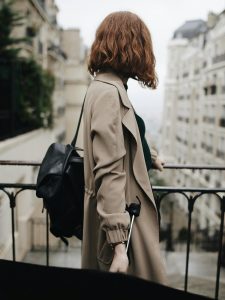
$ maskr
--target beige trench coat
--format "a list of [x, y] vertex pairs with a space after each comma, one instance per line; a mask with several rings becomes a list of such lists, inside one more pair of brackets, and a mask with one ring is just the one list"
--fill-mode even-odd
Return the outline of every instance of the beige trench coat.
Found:
[[114, 72], [102, 72], [97, 74], [88, 89], [84, 109], [84, 164], [85, 186], [84, 211], [84, 226], [82, 248], [82, 268], [88, 268], [108, 271], [113, 258], [113, 251], [110, 244], [127, 240], [130, 221], [130, 217], [124, 206], [134, 201], [137, 195], [141, 201], [141, 214], [134, 222], [129, 249], [129, 255], [130, 263], [128, 273], [146, 279], [165, 284], [166, 280], [164, 264], [160, 255], [158, 217], [156, 206], [147, 171], [138, 128], [135, 117], [133, 108], [129, 100], [121, 79]]

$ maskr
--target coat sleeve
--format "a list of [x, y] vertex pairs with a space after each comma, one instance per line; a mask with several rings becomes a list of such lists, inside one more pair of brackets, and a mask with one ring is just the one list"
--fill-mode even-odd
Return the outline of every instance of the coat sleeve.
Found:
[[158, 154], [157, 150], [153, 147], [150, 148], [151, 154], [151, 155], [153, 163], [154, 165], [154, 163], [157, 158]]
[[130, 220], [129, 214], [126, 210], [125, 188], [126, 182], [126, 174], [124, 168], [124, 157], [126, 153], [124, 143], [124, 139], [122, 125], [119, 96], [117, 91], [111, 91], [110, 89], [102, 93], [93, 101], [91, 119], [91, 133], [93, 152], [93, 156], [95, 163], [94, 169], [93, 169], [97, 200], [97, 211], [101, 221], [101, 227], [106, 233], [107, 241], [112, 244], [127, 240]]

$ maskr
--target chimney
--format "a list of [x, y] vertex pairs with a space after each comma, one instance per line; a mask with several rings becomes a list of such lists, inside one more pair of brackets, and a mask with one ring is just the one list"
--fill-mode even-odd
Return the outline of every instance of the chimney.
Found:
[[207, 27], [209, 28], [213, 28], [216, 24], [219, 18], [219, 16], [211, 11], [208, 13], [207, 23]]

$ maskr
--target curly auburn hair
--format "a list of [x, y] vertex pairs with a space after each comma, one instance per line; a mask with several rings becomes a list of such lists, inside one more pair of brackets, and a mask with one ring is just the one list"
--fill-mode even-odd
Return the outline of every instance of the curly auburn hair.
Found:
[[89, 72], [94, 76], [97, 72], [111, 69], [121, 76], [131, 78], [138, 80], [141, 84], [150, 88], [155, 89], [158, 81], [155, 69], [155, 59], [150, 32], [144, 22], [135, 14], [128, 11], [121, 11], [109, 14], [101, 23], [96, 32], [96, 36], [91, 48], [88, 65]]

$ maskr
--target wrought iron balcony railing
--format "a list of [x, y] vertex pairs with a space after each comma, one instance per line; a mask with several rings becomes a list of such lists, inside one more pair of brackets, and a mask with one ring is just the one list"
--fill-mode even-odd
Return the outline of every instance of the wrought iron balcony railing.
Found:
[[[215, 299], [218, 299], [219, 291], [222, 254], [223, 243], [224, 225], [225, 203], [225, 187], [221, 188], [185, 187], [159, 186], [152, 186], [157, 206], [160, 211], [161, 204], [165, 197], [173, 193], [182, 194], [187, 201], [188, 207], [188, 222], [186, 246], [186, 258], [184, 284], [184, 291], [188, 291], [188, 282], [189, 262], [191, 238], [192, 215], [195, 205], [197, 199], [206, 194], [212, 194], [220, 201], [220, 222], [217, 263], [216, 281], [215, 288]], [[12, 247], [12, 257], [13, 261], [16, 261], [16, 252], [15, 229], [15, 210], [17, 197], [22, 191], [29, 190], [36, 190], [36, 184], [10, 183], [0, 183], [0, 189], [8, 198], [11, 211], [11, 225]], [[175, 165], [177, 164], [170, 165], [168, 164], [163, 167], [166, 169], [176, 169], [203, 170], [216, 170], [225, 171], [225, 166], [207, 165]], [[40, 162], [28, 161], [12, 161], [7, 160], [3, 161], [0, 161], [0, 165], [15, 166], [40, 166]], [[49, 265], [49, 257], [50, 253], [49, 248], [49, 223], [48, 214], [46, 211], [46, 265]]]
[[222, 54], [215, 56], [214, 56], [212, 60], [213, 64], [221, 62], [225, 60], [225, 53], [222, 53]]

